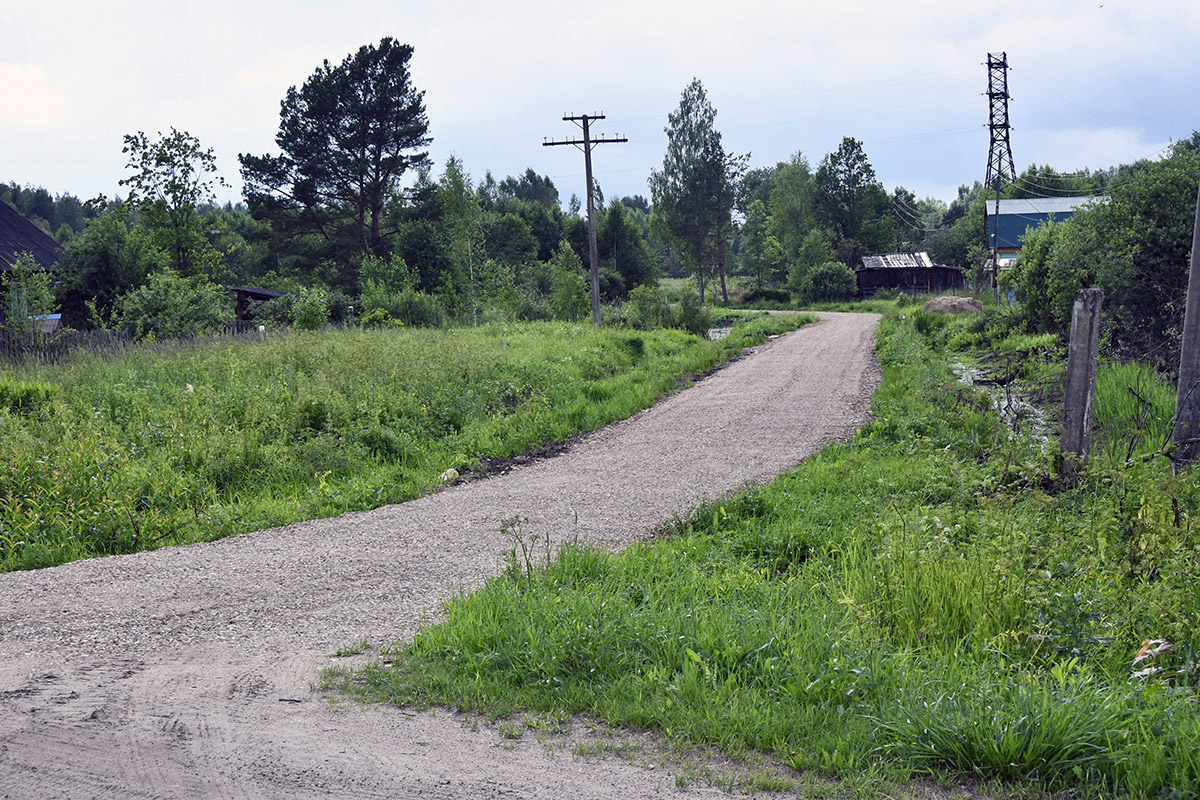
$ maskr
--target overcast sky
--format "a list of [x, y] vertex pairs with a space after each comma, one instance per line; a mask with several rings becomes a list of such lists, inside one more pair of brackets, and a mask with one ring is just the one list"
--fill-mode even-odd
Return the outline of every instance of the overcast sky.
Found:
[[436, 173], [454, 153], [477, 181], [489, 170], [498, 180], [531, 168], [552, 178], [564, 199], [583, 192], [583, 157], [574, 147], [542, 147], [543, 138], [576, 134], [563, 113], [605, 113], [595, 130], [631, 140], [595, 148], [594, 171], [606, 197], [648, 193], [646, 178], [663, 161], [666, 119], [693, 76], [704, 82], [728, 150], [751, 154], [751, 167], [768, 166], [801, 151], [814, 167], [847, 135], [860, 139], [883, 184], [950, 201], [959, 185], [983, 179], [988, 155], [987, 53], [1008, 52], [1013, 154], [1019, 170], [1035, 162], [1065, 171], [1103, 168], [1153, 155], [1200, 127], [1200, 3], [1195, 0], [894, 0], [742, 0], [738, 2], [626, 0], [586, 3], [467, 1], [210, 0], [200, 3], [1, 0], [5, 46], [0, 53], [0, 179], [80, 196], [125, 194], [117, 182], [126, 175], [123, 134], [184, 129], [212, 149], [231, 188], [220, 191], [220, 200], [240, 200], [237, 153], [274, 154], [280, 100], [326, 59], [335, 65], [356, 48], [388, 36], [413, 45], [412, 82], [425, 93]]

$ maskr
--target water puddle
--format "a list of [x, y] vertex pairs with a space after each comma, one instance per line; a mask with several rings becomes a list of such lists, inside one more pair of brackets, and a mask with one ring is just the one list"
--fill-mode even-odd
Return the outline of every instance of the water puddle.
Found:
[[1014, 389], [1012, 384], [1002, 385], [988, 379], [986, 373], [975, 366], [953, 361], [950, 367], [961, 384], [984, 388], [992, 398], [994, 406], [1009, 430], [1016, 432], [1025, 432], [1043, 443], [1047, 443], [1053, 430], [1044, 410], [1029, 402]]

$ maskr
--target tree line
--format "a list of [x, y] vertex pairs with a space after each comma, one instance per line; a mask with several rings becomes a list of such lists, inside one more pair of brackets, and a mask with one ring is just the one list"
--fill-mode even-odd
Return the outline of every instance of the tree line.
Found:
[[[59, 238], [66, 249], [50, 295], [68, 327], [119, 329], [135, 336], [176, 336], [211, 329], [230, 320], [229, 286], [273, 289], [283, 295], [251, 309], [257, 319], [274, 324], [316, 325], [355, 317], [372, 324], [425, 325], [505, 319], [578, 318], [591, 302], [583, 265], [587, 257], [587, 227], [575, 195], [565, 205], [551, 179], [530, 169], [517, 176], [473, 178], [455, 156], [442, 165], [431, 164], [424, 94], [410, 82], [411, 47], [388, 37], [350, 53], [338, 65], [326, 61], [282, 99], [275, 153], [239, 155], [245, 202], [215, 204], [221, 183], [213, 152], [187, 131], [126, 135], [125, 197], [87, 201], [12, 184], [0, 186], [0, 197]], [[749, 300], [815, 302], [851, 298], [856, 290], [853, 268], [865, 254], [927, 249], [935, 262], [963, 267], [981, 288], [986, 264], [985, 202], [992, 194], [977, 182], [948, 205], [898, 187], [889, 194], [878, 179], [861, 141], [849, 136], [813, 166], [802, 152], [772, 166], [750, 168], [750, 155], [726, 151], [711, 102], [700, 80], [692, 80], [666, 121], [667, 152], [648, 180], [649, 195], [605, 199], [595, 185], [601, 298], [607, 304], [632, 303], [640, 320], [667, 320], [658, 277], [691, 275], [698, 303], [730, 303], [729, 275], [740, 274]], [[1033, 164], [1005, 192], [1006, 198], [1128, 190], [1152, 165], [1141, 164], [1065, 175]], [[1035, 266], [1031, 254], [1009, 280], [1035, 327], [1060, 324], [1065, 267]], [[1131, 256], [1120, 262], [1138, 274], [1144, 262]], [[1054, 232], [1033, 236], [1033, 251], [1049, 250], [1042, 239]]]
[[[212, 326], [229, 315], [222, 286], [255, 286], [286, 293], [253, 310], [259, 320], [297, 321], [297, 303], [325, 305], [313, 319], [343, 320], [352, 314], [376, 323], [430, 324], [455, 320], [571, 318], [590, 290], [572, 275], [587, 259], [587, 232], [576, 196], [564, 205], [552, 180], [531, 170], [498, 181], [489, 173], [475, 180], [456, 157], [436, 166], [428, 159], [429, 129], [423, 93], [411, 84], [411, 46], [386, 38], [350, 53], [338, 65], [325, 61], [302, 84], [289, 89], [281, 104], [276, 153], [239, 155], [245, 203], [215, 205], [220, 180], [212, 151], [187, 131], [126, 135], [125, 197], [88, 201], [9, 185], [5, 198], [60, 239], [66, 247], [54, 297], [68, 327], [124, 329], [132, 335], [182, 335]], [[861, 254], [881, 249], [894, 237], [887, 197], [858, 142], [849, 138], [813, 172], [801, 155], [771, 168], [747, 170], [749, 156], [725, 153], [714, 123], [716, 113], [698, 79], [682, 92], [679, 109], [668, 116], [668, 151], [662, 167], [649, 177], [651, 200], [636, 195], [606, 202], [595, 186], [602, 301], [623, 303], [637, 287], [654, 287], [660, 275], [691, 275], [700, 301], [729, 302], [727, 274], [746, 271], [759, 291], [798, 292], [809, 299], [854, 292], [851, 266]]]

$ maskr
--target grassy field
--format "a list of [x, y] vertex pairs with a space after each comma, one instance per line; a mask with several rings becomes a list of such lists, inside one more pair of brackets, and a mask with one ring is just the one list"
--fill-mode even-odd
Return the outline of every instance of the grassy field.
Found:
[[44, 567], [76, 559], [198, 541], [407, 500], [436, 487], [444, 470], [469, 471], [488, 461], [530, 452], [630, 415], [768, 333], [794, 328], [804, 320], [759, 318], [742, 323], [730, 338], [713, 343], [677, 330], [636, 331], [551, 323], [450, 330], [332, 330], [247, 340], [213, 340], [156, 348], [135, 348], [112, 356], [81, 356], [66, 364], [0, 369], [0, 570]]
[[[1098, 439], [1088, 470], [1073, 488], [1055, 479], [1056, 446], [1022, 415], [1003, 419], [996, 403], [1020, 389], [1051, 398], [1062, 369], [1053, 339], [1012, 335], [987, 317], [951, 320], [893, 306], [879, 332], [878, 349], [885, 375], [871, 422], [849, 443], [833, 446], [771, 484], [697, 511], [658, 542], [611, 554], [565, 545], [547, 566], [530, 570], [515, 556], [505, 574], [450, 603], [445, 622], [421, 631], [412, 644], [385, 648], [383, 660], [361, 670], [328, 672], [326, 686], [362, 699], [412, 705], [444, 705], [500, 717], [520, 712], [556, 718], [582, 713], [610, 725], [659, 730], [678, 747], [715, 746], [734, 756], [767, 754], [799, 770], [792, 785], [821, 796], [903, 794], [915, 777], [954, 786], [964, 781], [990, 796], [1193, 797], [1200, 793], [1200, 667], [1200, 542], [1194, 528], [1200, 496], [1195, 470], [1175, 476], [1158, 452], [1170, 421], [1173, 392], [1160, 379], [1136, 366], [1105, 366], [1097, 389]], [[960, 382], [951, 366], [957, 361], [1008, 376], [992, 390]], [[785, 787], [787, 781], [750, 778], [746, 786]], [[981, 355], [969, 347], [986, 335], [995, 349]]]

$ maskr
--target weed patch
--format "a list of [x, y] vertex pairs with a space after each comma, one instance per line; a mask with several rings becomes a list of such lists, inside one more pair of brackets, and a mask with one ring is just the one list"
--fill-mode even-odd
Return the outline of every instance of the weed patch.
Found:
[[214, 340], [162, 350], [131, 348], [110, 358], [79, 359], [51, 366], [26, 364], [0, 375], [0, 570], [39, 568], [77, 559], [198, 541], [408, 500], [437, 487], [447, 469], [466, 472], [534, 451], [634, 414], [676, 387], [681, 376], [702, 373], [772, 333], [799, 327], [803, 319], [761, 319], [739, 325], [728, 339], [712, 343], [678, 330], [633, 331], [551, 323], [460, 330], [384, 329], [296, 333], [254, 341]]

